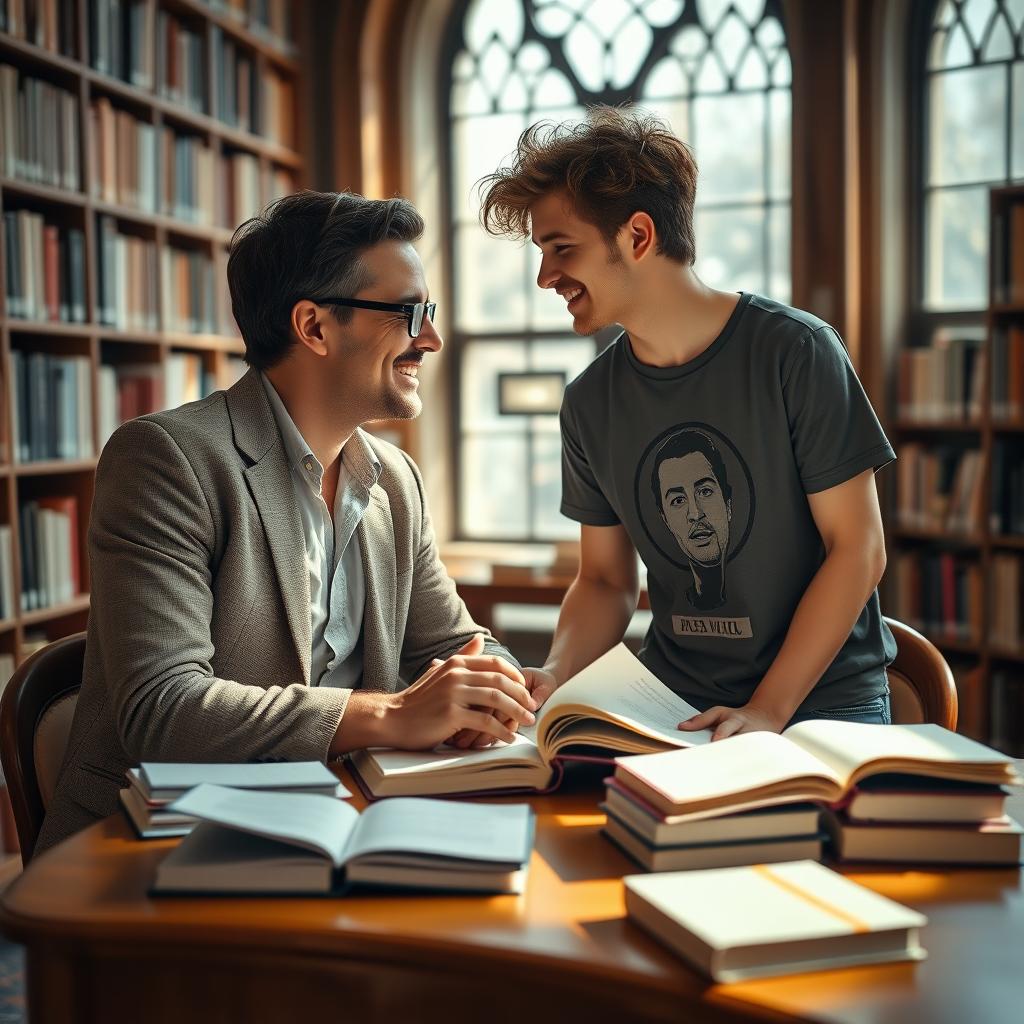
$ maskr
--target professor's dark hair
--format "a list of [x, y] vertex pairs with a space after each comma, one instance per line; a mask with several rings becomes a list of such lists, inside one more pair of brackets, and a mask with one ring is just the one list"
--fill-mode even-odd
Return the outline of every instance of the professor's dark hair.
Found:
[[579, 217], [597, 227], [609, 244], [622, 226], [635, 212], [647, 212], [656, 227], [657, 252], [680, 263], [692, 266], [696, 257], [693, 216], [698, 168], [691, 149], [674, 134], [665, 121], [645, 111], [598, 105], [589, 108], [584, 122], [538, 122], [525, 130], [519, 139], [512, 163], [481, 179], [483, 225], [490, 233], [525, 238], [530, 234], [530, 206], [549, 192], [564, 190]]
[[[424, 220], [409, 201], [399, 198], [376, 200], [349, 193], [320, 192], [305, 190], [273, 201], [260, 214], [239, 225], [231, 240], [227, 271], [233, 313], [244, 341], [246, 361], [255, 368], [266, 369], [283, 360], [294, 342], [290, 325], [291, 311], [297, 301], [327, 296], [352, 297], [373, 282], [360, 257], [365, 249], [385, 240], [413, 242], [423, 234]], [[352, 309], [331, 306], [331, 313], [341, 322], [348, 322]]]

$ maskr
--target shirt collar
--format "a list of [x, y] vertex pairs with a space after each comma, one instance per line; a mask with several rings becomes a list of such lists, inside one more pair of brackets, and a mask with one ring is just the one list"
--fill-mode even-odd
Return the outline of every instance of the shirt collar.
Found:
[[[276, 389], [266, 375], [260, 372], [259, 376], [262, 381], [283, 441], [290, 465], [319, 488], [322, 480], [323, 467], [312, 452], [294, 422]], [[382, 467], [364, 433], [358, 426], [342, 451], [342, 459], [345, 470], [361, 482], [368, 491], [378, 482]]]

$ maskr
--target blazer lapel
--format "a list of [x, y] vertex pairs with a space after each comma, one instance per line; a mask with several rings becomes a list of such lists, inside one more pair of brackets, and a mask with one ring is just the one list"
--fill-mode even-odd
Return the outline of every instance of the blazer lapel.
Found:
[[396, 563], [394, 530], [388, 498], [382, 487], [375, 485], [370, 492], [370, 500], [357, 528], [365, 586], [365, 601], [363, 625], [364, 688], [377, 690], [394, 690], [398, 677], [400, 660], [396, 618]]
[[311, 643], [309, 574], [307, 569], [301, 517], [287, 458], [272, 410], [256, 371], [250, 369], [244, 377], [228, 391], [227, 398], [237, 447], [252, 462], [244, 473], [261, 520], [274, 565], [289, 628], [303, 672], [305, 684], [309, 685], [311, 672]]

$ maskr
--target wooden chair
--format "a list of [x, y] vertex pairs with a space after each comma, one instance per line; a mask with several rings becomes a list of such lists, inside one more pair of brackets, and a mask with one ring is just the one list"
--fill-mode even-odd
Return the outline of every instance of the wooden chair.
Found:
[[32, 855], [48, 804], [53, 794], [69, 736], [82, 677], [86, 634], [81, 632], [53, 642], [30, 656], [14, 673], [0, 702], [0, 756], [11, 798], [23, 862], [27, 863]]
[[887, 616], [885, 620], [897, 642], [897, 657], [887, 670], [889, 679], [892, 721], [899, 724], [931, 722], [952, 730], [956, 729], [958, 710], [957, 692], [951, 670], [940, 651], [924, 636], [910, 627]]

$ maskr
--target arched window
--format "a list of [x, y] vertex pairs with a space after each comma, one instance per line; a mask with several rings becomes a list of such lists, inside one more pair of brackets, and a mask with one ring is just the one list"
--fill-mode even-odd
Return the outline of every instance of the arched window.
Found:
[[582, 371], [609, 337], [582, 339], [572, 334], [563, 301], [534, 284], [539, 258], [532, 246], [487, 237], [479, 223], [479, 197], [473, 184], [507, 160], [522, 129], [539, 120], [578, 120], [589, 104], [636, 102], [665, 116], [676, 133], [693, 146], [700, 170], [695, 217], [698, 273], [709, 285], [765, 292], [784, 302], [790, 297], [790, 62], [778, 0], [474, 0], [460, 8], [452, 28], [449, 92], [453, 335], [457, 381], [458, 535], [465, 538], [547, 540], [576, 536], [578, 526], [559, 517], [560, 449], [557, 415], [503, 415], [499, 399], [499, 374], [526, 371], [560, 371], [568, 381]]
[[916, 177], [921, 199], [922, 231], [918, 239], [918, 302], [925, 314], [983, 310], [988, 301], [988, 188], [1024, 178], [1024, 0], [931, 0], [923, 5], [927, 16], [921, 97], [924, 131], [920, 165]]

